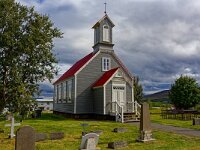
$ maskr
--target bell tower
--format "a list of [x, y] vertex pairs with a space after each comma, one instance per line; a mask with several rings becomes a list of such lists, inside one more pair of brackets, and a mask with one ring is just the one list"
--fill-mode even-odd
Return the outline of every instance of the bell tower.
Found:
[[94, 47], [93, 45], [94, 52], [98, 51], [99, 50], [113, 50], [114, 43], [113, 45], [112, 40], [112, 28], [115, 26], [111, 20], [106, 13], [106, 12], [105, 10], [105, 15], [92, 27], [94, 30]]

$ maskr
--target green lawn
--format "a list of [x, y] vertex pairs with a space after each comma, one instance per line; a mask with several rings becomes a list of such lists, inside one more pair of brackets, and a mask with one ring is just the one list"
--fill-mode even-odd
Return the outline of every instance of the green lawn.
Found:
[[170, 125], [178, 127], [189, 128], [193, 129], [200, 130], [200, 125], [197, 125], [193, 126], [192, 124], [192, 120], [188, 120], [186, 121], [182, 120], [168, 119], [161, 119], [163, 118], [159, 115], [161, 114], [151, 114], [151, 120], [152, 122], [166, 125]]
[[151, 120], [152, 122], [166, 125], [170, 125], [179, 127], [188, 128], [199, 130], [200, 130], [200, 125], [197, 125], [193, 126], [192, 124], [192, 120], [188, 120], [186, 121], [182, 120], [168, 119], [163, 119], [160, 114], [161, 112], [161, 110], [157, 108], [152, 108], [154, 109], [150, 109], [151, 115]]
[[[43, 114], [43, 117], [40, 119], [33, 119], [25, 120], [21, 125], [29, 125], [35, 128], [37, 132], [50, 133], [50, 132], [61, 131], [65, 133], [65, 138], [61, 140], [55, 140], [53, 141], [49, 140], [42, 142], [36, 142], [36, 150], [77, 150], [79, 147], [81, 141], [81, 137], [82, 127], [79, 125], [83, 123], [87, 123], [90, 125], [85, 129], [88, 131], [103, 130], [103, 134], [100, 135], [99, 146], [102, 150], [106, 150], [108, 142], [120, 140], [125, 140], [129, 142], [128, 147], [123, 149], [124, 150], [183, 150], [196, 150], [200, 149], [200, 138], [196, 138], [179, 135], [158, 131], [154, 131], [153, 134], [156, 141], [144, 144], [145, 143], [139, 143], [135, 141], [138, 136], [138, 128], [135, 126], [107, 121], [87, 121], [79, 120], [79, 121], [71, 119], [66, 119], [62, 117], [51, 114]], [[6, 133], [0, 133], [0, 150], [14, 150], [14, 140], [7, 139], [9, 131], [9, 127], [4, 127], [4, 124], [9, 122], [4, 121], [0, 121], [0, 128], [4, 129]], [[128, 128], [128, 133], [115, 133], [111, 131], [117, 127], [124, 127]]]

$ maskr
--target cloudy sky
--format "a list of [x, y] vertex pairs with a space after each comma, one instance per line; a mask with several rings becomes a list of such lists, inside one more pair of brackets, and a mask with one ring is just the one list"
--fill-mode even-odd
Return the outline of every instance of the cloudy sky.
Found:
[[[145, 92], [147, 94], [170, 88], [170, 86], [174, 81], [178, 77], [182, 74], [191, 76], [200, 81], [200, 0], [107, 0], [107, 13], [115, 25], [113, 31], [114, 45], [115, 43], [114, 49], [116, 53], [121, 59], [130, 71], [135, 75], [139, 76]], [[55, 40], [55, 48], [56, 56], [59, 61], [60, 70], [59, 74], [64, 73], [72, 64], [92, 51], [93, 41], [93, 31], [91, 28], [104, 14], [104, 4], [105, 0], [16, 0], [19, 2], [28, 6], [34, 6], [36, 11], [40, 13], [49, 15], [50, 18], [55, 24], [64, 34], [64, 38]], [[45, 82], [40, 86], [44, 90], [43, 94], [49, 96], [52, 92], [52, 87], [51, 83]]]

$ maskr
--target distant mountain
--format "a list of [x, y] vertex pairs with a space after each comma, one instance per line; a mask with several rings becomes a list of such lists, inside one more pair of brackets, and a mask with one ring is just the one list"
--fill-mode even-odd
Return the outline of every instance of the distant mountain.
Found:
[[169, 90], [163, 90], [165, 91], [161, 91], [153, 94], [146, 95], [144, 96], [144, 100], [148, 100], [148, 99], [152, 101], [159, 102], [157, 101], [164, 102], [169, 102]]

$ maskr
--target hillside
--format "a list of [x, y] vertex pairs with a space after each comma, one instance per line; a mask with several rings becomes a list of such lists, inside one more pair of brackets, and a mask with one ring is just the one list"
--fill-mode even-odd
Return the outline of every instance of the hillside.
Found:
[[144, 98], [145, 100], [150, 99], [152, 101], [168, 102], [169, 102], [169, 90], [165, 90], [163, 91], [162, 91], [152, 94], [144, 96]]

